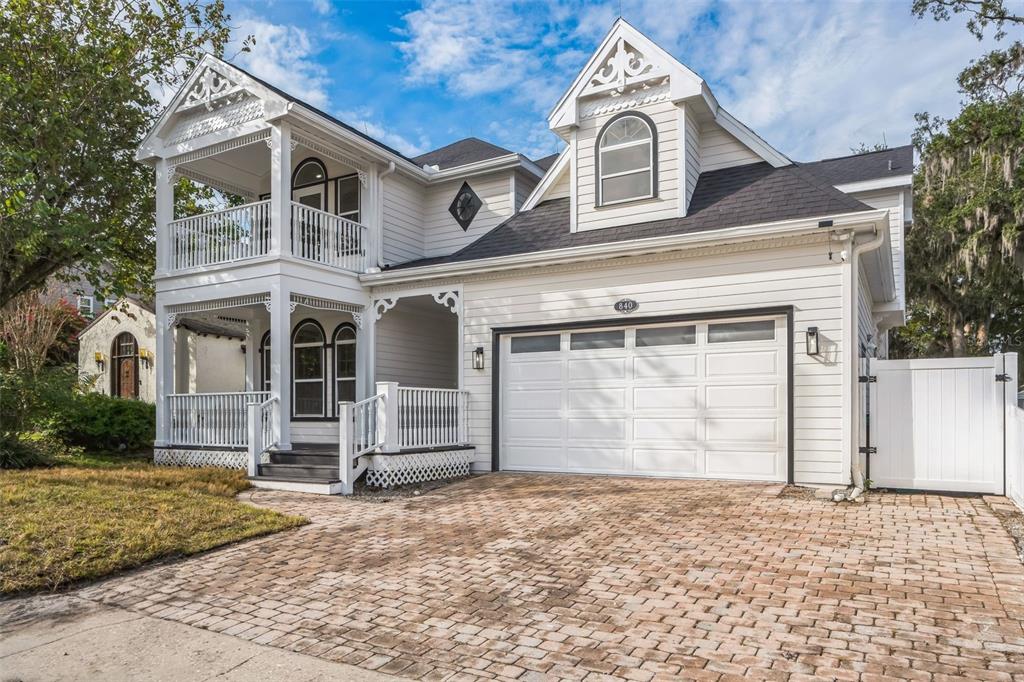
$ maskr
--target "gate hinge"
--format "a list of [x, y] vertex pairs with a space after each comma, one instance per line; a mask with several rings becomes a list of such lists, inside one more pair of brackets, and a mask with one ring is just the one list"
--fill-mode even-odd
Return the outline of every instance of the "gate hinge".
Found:
[[1010, 382], [1011, 378], [1009, 374], [1002, 373], [1004, 374], [998, 374], [995, 378], [997, 382]]
[[877, 377], [873, 375], [868, 375], [866, 376], [859, 376], [858, 379], [859, 383], [877, 383]]
[[864, 454], [877, 454], [877, 447], [873, 446], [862, 446], [858, 448], [859, 453]]

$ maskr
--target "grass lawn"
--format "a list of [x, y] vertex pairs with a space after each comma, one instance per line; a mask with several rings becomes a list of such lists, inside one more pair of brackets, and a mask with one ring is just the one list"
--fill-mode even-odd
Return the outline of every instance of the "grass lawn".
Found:
[[306, 520], [236, 502], [234, 495], [249, 487], [243, 471], [155, 467], [146, 460], [93, 455], [68, 458], [55, 468], [0, 472], [0, 594], [62, 587], [76, 581], [96, 578], [158, 559], [193, 554], [232, 542], [305, 524]]

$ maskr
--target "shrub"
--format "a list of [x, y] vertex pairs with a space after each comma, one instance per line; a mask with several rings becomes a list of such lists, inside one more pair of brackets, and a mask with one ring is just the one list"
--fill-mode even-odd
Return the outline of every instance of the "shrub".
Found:
[[155, 435], [155, 406], [141, 401], [129, 400], [93, 393], [77, 394], [61, 408], [60, 412], [54, 414], [50, 430], [68, 445], [79, 445], [91, 451], [116, 450], [121, 449], [135, 451], [152, 446]]
[[0, 434], [0, 469], [24, 469], [51, 465], [53, 461], [51, 454], [47, 449], [48, 444], [28, 439], [20, 438], [17, 434], [7, 434]]

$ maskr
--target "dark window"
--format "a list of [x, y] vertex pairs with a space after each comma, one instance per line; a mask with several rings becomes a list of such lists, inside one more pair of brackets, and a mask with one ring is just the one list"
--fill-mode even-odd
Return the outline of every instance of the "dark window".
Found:
[[336, 188], [337, 196], [337, 214], [340, 216], [356, 222], [360, 222], [360, 183], [357, 175], [352, 175], [338, 179]]
[[334, 339], [335, 359], [335, 402], [355, 402], [356, 398], [356, 331], [351, 325], [343, 324], [335, 331]]
[[570, 350], [590, 350], [624, 348], [625, 342], [625, 330], [620, 330], [572, 333], [570, 339]]
[[760, 320], [752, 321], [708, 324], [708, 342], [713, 343], [756, 341], [771, 340], [775, 339], [775, 320]]
[[552, 335], [513, 337], [511, 340], [511, 353], [521, 353], [552, 352], [560, 350], [560, 335], [556, 334]]
[[327, 175], [325, 166], [318, 159], [306, 159], [296, 169], [293, 179], [293, 186], [300, 186], [326, 182]]
[[654, 129], [648, 119], [637, 114], [627, 114], [611, 120], [602, 131], [599, 138], [595, 162], [598, 174], [598, 206], [646, 198], [655, 196], [656, 170], [656, 145]]
[[319, 325], [311, 321], [300, 323], [293, 336], [292, 352], [293, 360], [293, 369], [294, 416], [321, 417], [325, 416], [324, 407], [325, 396], [324, 357], [324, 334]]
[[271, 391], [271, 340], [270, 333], [266, 332], [262, 337], [260, 351], [261, 361], [263, 390], [268, 392]]
[[687, 345], [696, 343], [696, 326], [676, 326], [674, 327], [646, 328], [638, 328], [636, 332], [635, 347], [647, 347], [671, 345]]

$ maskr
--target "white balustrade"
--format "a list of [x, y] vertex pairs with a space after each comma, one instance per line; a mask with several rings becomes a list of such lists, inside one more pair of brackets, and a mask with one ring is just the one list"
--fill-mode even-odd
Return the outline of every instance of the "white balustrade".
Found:
[[271, 235], [270, 201], [266, 200], [171, 221], [168, 227], [171, 233], [171, 263], [174, 270], [186, 269], [242, 260], [268, 254], [270, 249]]
[[[172, 445], [235, 447], [245, 447], [249, 440], [247, 425], [247, 404], [262, 403], [270, 398], [269, 392], [234, 392], [223, 393], [170, 394], [166, 396], [168, 413], [170, 421], [170, 441]], [[269, 422], [274, 422], [272, 429], [276, 428], [276, 419], [270, 418]], [[274, 430], [269, 435], [273, 438]]]
[[366, 263], [366, 227], [358, 223], [336, 215], [294, 202], [291, 205], [292, 235], [292, 251], [295, 256], [307, 260], [354, 272], [364, 272]]
[[447, 389], [402, 387], [397, 388], [398, 404], [398, 444], [400, 448], [432, 447], [462, 445], [468, 443], [468, 392], [463, 390]]
[[244, 407], [247, 411], [248, 453], [247, 471], [250, 477], [258, 475], [263, 454], [278, 443], [279, 409], [279, 400], [275, 397], [271, 397], [262, 402], [250, 402]]

